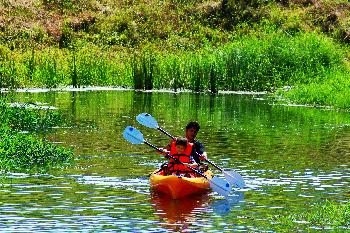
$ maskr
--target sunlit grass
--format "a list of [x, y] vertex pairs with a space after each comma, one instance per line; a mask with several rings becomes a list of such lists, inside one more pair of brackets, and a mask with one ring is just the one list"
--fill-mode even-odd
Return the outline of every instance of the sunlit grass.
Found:
[[280, 34], [273, 34], [260, 38], [256, 36], [243, 37], [229, 44], [215, 48], [205, 48], [199, 51], [176, 53], [161, 52], [151, 48], [129, 57], [125, 54], [113, 54], [113, 51], [103, 50], [95, 46], [79, 47], [69, 50], [47, 49], [43, 51], [32, 51], [25, 53], [20, 53], [4, 50], [5, 55], [1, 62], [3, 73], [2, 87], [21, 87], [26, 86], [53, 87], [70, 85], [77, 86], [94, 86], [98, 85], [127, 86], [137, 89], [169, 88], [173, 89], [184, 88], [195, 91], [216, 90], [270, 90], [276, 87], [298, 83], [309, 83], [324, 77], [328, 73], [343, 66], [342, 61], [344, 54], [331, 40], [316, 34], [299, 34], [293, 37]]
[[68, 165], [72, 160], [72, 150], [60, 146], [56, 146], [33, 135], [29, 134], [25, 134], [8, 129], [2, 127], [0, 134], [1, 139], [0, 144], [0, 171], [5, 172], [31, 172], [29, 173], [45, 172], [54, 167]]
[[77, 45], [69, 49], [48, 48], [41, 50], [32, 49], [24, 52], [1, 47], [0, 60], [1, 69], [0, 86], [8, 88], [29, 87], [45, 87], [49, 88], [69, 86], [77, 87], [96, 86], [117, 86], [145, 90], [160, 89], [165, 88], [174, 90], [187, 89], [197, 92], [208, 91], [215, 93], [221, 90], [273, 91], [280, 87], [287, 86], [293, 86], [291, 91], [281, 94], [287, 99], [295, 103], [302, 103], [316, 105], [328, 105], [340, 108], [349, 108], [348, 88], [349, 84], [347, 76], [348, 69], [344, 63], [347, 55], [340, 46], [325, 36], [315, 33], [296, 33], [292, 36], [281, 33], [261, 33], [240, 36], [230, 43], [216, 47], [207, 47], [194, 51], [178, 52], [160, 51], [153, 47], [145, 49], [131, 55], [127, 52], [119, 53], [106, 48], [100, 48], [92, 44]]
[[286, 91], [280, 91], [277, 93], [293, 103], [313, 105], [314, 106], [329, 106], [342, 109], [350, 109], [350, 81], [346, 72], [335, 72], [328, 75], [321, 81], [314, 82], [307, 84], [302, 84], [294, 86], [290, 90]]
[[279, 232], [303, 231], [322, 230], [326, 229], [335, 232], [344, 232], [350, 229], [350, 203], [339, 203], [327, 201], [325, 203], [314, 205], [316, 206], [310, 206], [310, 209], [306, 212], [292, 214], [285, 216], [275, 216], [270, 219], [274, 223], [273, 228]]

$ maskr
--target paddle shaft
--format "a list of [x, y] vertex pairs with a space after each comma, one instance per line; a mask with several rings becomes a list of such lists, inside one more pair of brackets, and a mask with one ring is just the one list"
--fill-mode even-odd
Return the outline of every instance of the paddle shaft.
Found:
[[[190, 166], [187, 165], [179, 160], [168, 153], [167, 156], [168, 156], [174, 160], [175, 161], [185, 166], [191, 170], [192, 171], [201, 176], [202, 176], [208, 180], [211, 181], [206, 175], [195, 169]], [[159, 149], [159, 148], [152, 144], [146, 141], [144, 141], [144, 145], [145, 144], [161, 152], [163, 151]]]
[[158, 125], [157, 129], [160, 131], [174, 140], [177, 138], [174, 137], [166, 131], [160, 127]]

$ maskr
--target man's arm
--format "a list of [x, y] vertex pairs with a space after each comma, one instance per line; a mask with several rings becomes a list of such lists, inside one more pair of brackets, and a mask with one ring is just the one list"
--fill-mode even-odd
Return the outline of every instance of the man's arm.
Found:
[[200, 163], [201, 160], [203, 160], [207, 159], [207, 154], [204, 150], [204, 146], [201, 142], [197, 141], [194, 141], [194, 145], [195, 149], [192, 154], [193, 157], [197, 163]]

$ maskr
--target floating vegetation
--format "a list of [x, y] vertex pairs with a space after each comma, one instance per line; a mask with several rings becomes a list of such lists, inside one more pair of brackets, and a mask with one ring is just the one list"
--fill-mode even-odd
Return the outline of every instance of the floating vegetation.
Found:
[[36, 134], [39, 132], [45, 131], [55, 126], [59, 125], [63, 122], [60, 114], [58, 111], [45, 108], [37, 104], [27, 103], [23, 104], [17, 103], [8, 104], [4, 100], [0, 100], [0, 119], [1, 123], [0, 128], [0, 172], [28, 172], [32, 173], [40, 172], [44, 172], [53, 167], [66, 165], [72, 161], [73, 151], [60, 146], [56, 146], [49, 142], [40, 138]]
[[0, 171], [13, 172], [44, 172], [54, 167], [66, 165], [72, 161], [72, 151], [63, 147], [54, 145], [48, 141], [42, 140], [35, 136], [30, 134], [25, 134], [8, 129], [2, 128], [0, 132]]

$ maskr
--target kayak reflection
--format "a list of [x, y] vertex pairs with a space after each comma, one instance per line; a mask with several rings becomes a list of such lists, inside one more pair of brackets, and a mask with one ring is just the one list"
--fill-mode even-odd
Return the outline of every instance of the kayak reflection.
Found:
[[182, 231], [189, 228], [192, 224], [196, 222], [196, 218], [198, 213], [205, 212], [209, 209], [210, 203], [210, 199], [208, 193], [197, 195], [187, 196], [180, 199], [173, 199], [167, 195], [161, 193], [151, 192], [151, 201], [153, 206], [155, 210], [154, 214], [158, 216], [161, 219], [165, 221], [166, 227], [176, 231]]
[[153, 206], [155, 210], [154, 214], [158, 216], [161, 219], [165, 221], [166, 227], [176, 231], [183, 231], [189, 228], [194, 228], [193, 224], [197, 225], [198, 221], [195, 220], [201, 217], [200, 213], [213, 212], [219, 215], [225, 215], [229, 213], [232, 209], [240, 206], [239, 202], [243, 200], [244, 196], [242, 192], [232, 192], [227, 198], [223, 199], [216, 200], [211, 196], [207, 193], [196, 195], [189, 196], [179, 199], [173, 199], [167, 195], [160, 193], [155, 192], [151, 192], [151, 201]]
[[209, 206], [209, 201], [210, 201], [208, 193], [197, 195], [187, 196], [180, 199], [173, 199], [167, 195], [160, 193], [152, 192], [151, 199], [152, 203], [156, 210], [155, 214], [160, 216], [161, 218], [166, 219], [171, 222], [174, 222], [186, 220], [190, 216], [195, 214], [197, 209], [202, 210]]

